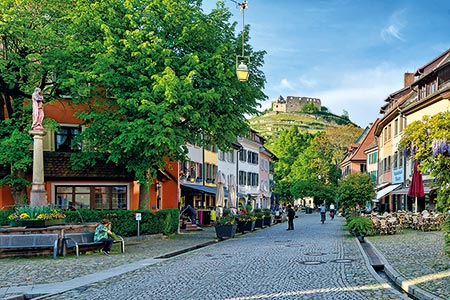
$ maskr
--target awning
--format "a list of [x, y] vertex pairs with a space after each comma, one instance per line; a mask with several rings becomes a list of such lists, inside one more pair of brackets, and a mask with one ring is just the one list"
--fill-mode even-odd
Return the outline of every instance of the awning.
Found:
[[400, 184], [396, 184], [394, 185], [390, 185], [378, 191], [376, 195], [376, 199], [372, 200], [375, 202], [377, 202], [377, 201], [385, 196], [400, 186]]
[[[396, 190], [392, 192], [392, 194], [397, 195], [406, 195], [408, 192], [408, 188], [404, 188], [402, 189]], [[424, 189], [425, 194], [429, 194], [430, 190], [431, 190], [430, 187], [425, 186]]]
[[[216, 194], [216, 188], [211, 186], [198, 185], [194, 184], [181, 184], [181, 188], [185, 188], [196, 191], [202, 193], [206, 193], [214, 195]], [[227, 198], [228, 194], [228, 191], [225, 191], [225, 195]]]

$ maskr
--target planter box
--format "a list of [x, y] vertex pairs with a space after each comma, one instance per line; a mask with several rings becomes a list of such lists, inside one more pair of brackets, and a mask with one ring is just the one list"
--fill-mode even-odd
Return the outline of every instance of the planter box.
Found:
[[264, 224], [265, 226], [269, 226], [270, 227], [273, 223], [274, 217], [272, 216], [270, 217], [264, 217]]
[[16, 227], [19, 226], [32, 227], [30, 228], [46, 227], [56, 225], [60, 225], [64, 224], [64, 219], [56, 219], [52, 220], [24, 220], [14, 221], [10, 221], [10, 226]]
[[239, 232], [244, 233], [247, 231], [249, 232], [254, 231], [255, 227], [255, 221], [239, 221], [238, 224], [238, 228]]
[[237, 227], [237, 224], [232, 224], [234, 225], [216, 225], [215, 228], [217, 238], [221, 240], [228, 238], [233, 238], [235, 235]]
[[255, 227], [260, 228], [264, 228], [264, 219], [257, 219], [255, 222]]

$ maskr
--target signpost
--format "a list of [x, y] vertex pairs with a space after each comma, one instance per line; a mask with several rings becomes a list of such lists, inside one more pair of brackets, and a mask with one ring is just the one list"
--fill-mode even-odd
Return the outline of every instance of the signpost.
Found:
[[135, 218], [137, 221], [137, 236], [139, 240], [140, 237], [140, 225], [141, 217], [142, 217], [141, 213], [135, 213]]

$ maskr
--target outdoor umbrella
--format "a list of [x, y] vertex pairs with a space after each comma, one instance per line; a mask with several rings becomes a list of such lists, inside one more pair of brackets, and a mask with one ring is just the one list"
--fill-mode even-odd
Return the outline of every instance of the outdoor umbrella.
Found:
[[237, 210], [236, 205], [236, 197], [237, 197], [236, 193], [236, 189], [234, 181], [234, 177], [232, 177], [228, 185], [228, 207], [233, 214], [236, 214]]
[[220, 170], [217, 175], [216, 182], [216, 204], [217, 218], [221, 218], [223, 214], [223, 209], [225, 202], [224, 187], [226, 179], [224, 175]]
[[417, 212], [418, 203], [417, 202], [417, 197], [424, 197], [425, 194], [424, 189], [423, 183], [422, 176], [418, 168], [419, 165], [418, 160], [415, 160], [414, 165], [412, 177], [410, 186], [409, 187], [407, 195], [409, 197], [415, 198], [415, 211]]

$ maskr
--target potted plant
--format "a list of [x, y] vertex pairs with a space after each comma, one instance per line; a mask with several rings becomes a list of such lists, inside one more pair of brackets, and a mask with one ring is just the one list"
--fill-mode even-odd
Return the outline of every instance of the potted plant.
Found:
[[371, 220], [367, 218], [359, 216], [358, 216], [353, 217], [348, 219], [347, 228], [350, 232], [351, 233], [357, 237], [360, 242], [362, 242], [363, 241], [365, 236], [371, 234], [373, 231], [373, 225]]
[[215, 229], [217, 238], [221, 240], [228, 238], [233, 238], [235, 235], [237, 227], [237, 225], [235, 217], [229, 210], [225, 210], [223, 215], [224, 216], [217, 220], [217, 221], [215, 225]]
[[274, 216], [273, 215], [269, 209], [265, 209], [263, 212], [264, 216], [264, 225], [266, 226], [270, 226], [272, 225], [274, 220]]
[[254, 212], [254, 214], [256, 218], [255, 223], [255, 227], [262, 228], [264, 228], [264, 214], [262, 210], [260, 209], [255, 209]]
[[59, 225], [63, 224], [65, 216], [62, 211], [52, 206], [23, 206], [19, 207], [15, 207], [13, 213], [8, 216], [8, 218], [10, 221], [10, 226], [42, 227], [54, 225]]
[[254, 231], [255, 227], [256, 218], [254, 214], [245, 214], [241, 213], [241, 214], [237, 216], [238, 226], [238, 228], [239, 232], [244, 233], [247, 231], [252, 232], [250, 231]]

